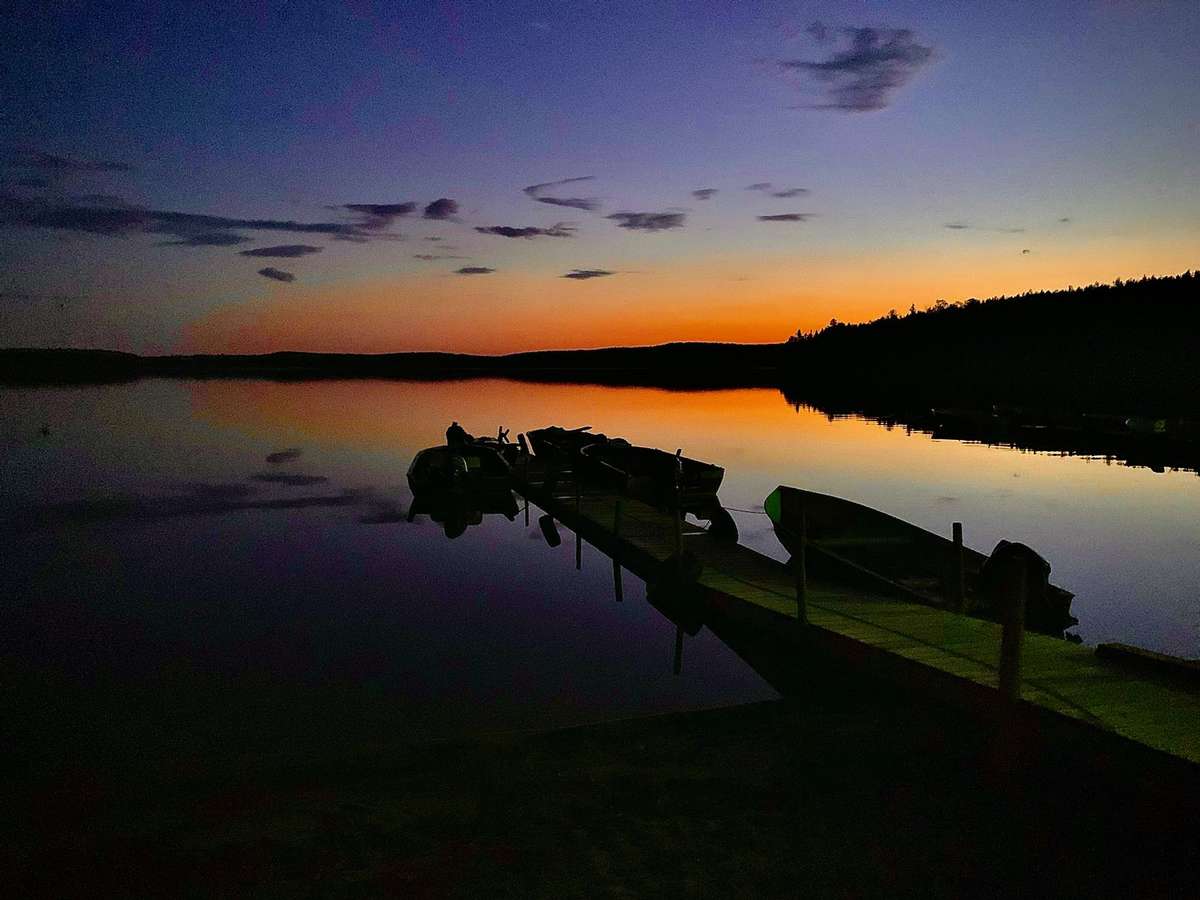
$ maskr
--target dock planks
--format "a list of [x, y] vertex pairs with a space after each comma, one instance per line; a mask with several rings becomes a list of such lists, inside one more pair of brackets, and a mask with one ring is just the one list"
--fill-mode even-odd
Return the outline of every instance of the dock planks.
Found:
[[[788, 566], [738, 544], [718, 540], [694, 525], [683, 525], [683, 546], [704, 562], [698, 585], [714, 607], [756, 628], [794, 637], [798, 644], [811, 646], [814, 637], [856, 660], [911, 679], [944, 696], [955, 693], [969, 702], [1001, 707], [1003, 700], [997, 690], [1001, 636], [999, 624], [923, 605], [897, 601], [839, 585], [810, 581], [807, 591], [807, 626], [798, 625], [795, 579]], [[1026, 631], [1022, 649], [1020, 706], [1025, 713], [1067, 720], [1200, 765], [1200, 691], [1183, 680], [1162, 677], [1103, 661], [1088, 647]], [[619, 535], [612, 533], [618, 496], [584, 488], [578, 496], [570, 470], [558, 472], [551, 484], [544, 463], [533, 456], [514, 469], [518, 492], [635, 574], [652, 582], [675, 551], [674, 515], [629, 497], [622, 497]]]

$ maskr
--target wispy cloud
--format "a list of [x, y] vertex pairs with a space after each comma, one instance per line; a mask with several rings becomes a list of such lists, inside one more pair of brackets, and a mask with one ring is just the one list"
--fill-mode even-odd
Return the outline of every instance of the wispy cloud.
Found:
[[[895, 93], [935, 58], [934, 48], [917, 42], [912, 31], [905, 29], [882, 29], [865, 27], [838, 29], [848, 46], [819, 61], [799, 60], [785, 60], [778, 63], [783, 69], [808, 75], [825, 86], [825, 102], [809, 104], [807, 108], [851, 112], [867, 112], [880, 110], [889, 105]], [[815, 22], [809, 33], [829, 36], [824, 26]]]
[[251, 249], [238, 252], [241, 255], [249, 257], [295, 258], [321, 252], [323, 248], [319, 246], [314, 246], [299, 244], [290, 244]]
[[454, 274], [465, 275], [476, 275], [489, 274], [496, 271], [494, 268], [478, 266], [469, 266], [456, 269]]
[[295, 275], [291, 273], [272, 267], [267, 267], [258, 270], [258, 274], [270, 279], [282, 282], [291, 282], [295, 281]]
[[447, 198], [440, 198], [426, 205], [422, 216], [427, 219], [438, 220], [442, 220], [447, 219], [457, 214], [459, 209], [459, 204], [454, 200]]
[[356, 226], [343, 223], [313, 222], [267, 219], [246, 219], [151, 209], [113, 203], [96, 205], [75, 203], [63, 203], [17, 197], [0, 193], [0, 225], [63, 230], [114, 236], [142, 233], [174, 234], [187, 240], [197, 234], [228, 230], [270, 231], [337, 236], [369, 236]]
[[814, 214], [810, 213], [783, 213], [785, 214], [761, 215], [756, 218], [760, 221], [771, 222], [805, 222], [812, 218]]
[[12, 167], [34, 169], [54, 173], [83, 172], [130, 172], [133, 168], [125, 163], [109, 161], [73, 159], [42, 152], [22, 152], [13, 155], [8, 161]]
[[807, 188], [797, 187], [775, 190], [771, 182], [759, 182], [747, 186], [744, 190], [760, 192], [775, 198], [793, 198], [798, 196], [807, 195], [809, 192]]
[[202, 232], [190, 235], [180, 240], [159, 242], [158, 246], [232, 246], [247, 242], [251, 239], [247, 236], [231, 232]]
[[985, 231], [997, 233], [1016, 234], [1025, 232], [1027, 228], [1021, 227], [1008, 227], [980, 226], [961, 221], [956, 221], [944, 224], [945, 229], [960, 231], [967, 230]]
[[555, 181], [536, 184], [523, 188], [523, 193], [540, 203], [595, 212], [600, 206], [599, 198], [589, 197], [569, 197], [547, 196], [546, 192], [554, 188], [565, 185], [593, 180], [595, 176], [581, 176]]
[[718, 189], [712, 188], [703, 188], [691, 191], [693, 197], [699, 200], [707, 200], [718, 193]]
[[408, 202], [376, 204], [370, 203], [357, 203], [343, 204], [340, 208], [354, 212], [363, 217], [359, 227], [373, 231], [383, 230], [390, 226], [396, 218], [407, 216], [415, 211], [417, 203]]
[[613, 275], [615, 272], [605, 270], [589, 269], [575, 269], [561, 276], [568, 279], [581, 280], [585, 280]]
[[573, 237], [577, 229], [573, 224], [560, 222], [549, 228], [543, 228], [531, 226], [477, 226], [474, 230], [480, 233], [512, 238], [558, 237], [563, 238]]
[[605, 217], [617, 222], [619, 227], [632, 230], [657, 231], [683, 227], [686, 217], [684, 213], [677, 213], [661, 212], [657, 213], [643, 212], [618, 212]]
[[414, 254], [413, 258], [424, 261], [449, 260], [467, 259], [468, 257], [456, 255], [422, 254]]

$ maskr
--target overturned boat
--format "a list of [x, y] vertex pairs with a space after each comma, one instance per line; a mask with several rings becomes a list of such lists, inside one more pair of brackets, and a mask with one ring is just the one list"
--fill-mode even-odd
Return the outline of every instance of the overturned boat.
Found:
[[[794, 555], [800, 551], [802, 516], [807, 571], [924, 604], [943, 607], [959, 606], [970, 615], [996, 620], [1001, 616], [993, 585], [994, 567], [988, 567], [989, 557], [975, 550], [962, 546], [962, 599], [958, 599], [956, 545], [951, 540], [867, 506], [832, 496], [780, 485], [768, 497], [763, 505], [782, 544]], [[1039, 588], [1028, 592], [1026, 607], [1026, 625], [1030, 630], [1061, 637], [1066, 629], [1079, 622], [1069, 613], [1073, 593], [1048, 583], [1049, 564], [1043, 564], [1044, 571], [1032, 575]], [[996, 551], [1010, 545], [1002, 540]]]

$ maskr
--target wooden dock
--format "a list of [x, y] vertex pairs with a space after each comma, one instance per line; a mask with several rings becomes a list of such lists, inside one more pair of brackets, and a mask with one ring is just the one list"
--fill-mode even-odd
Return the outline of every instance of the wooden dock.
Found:
[[677, 536], [675, 515], [630, 498], [578, 487], [570, 471], [550, 472], [538, 457], [524, 457], [514, 469], [518, 493], [576, 533], [577, 544], [584, 540], [651, 585], [671, 572], [677, 541], [704, 564], [694, 588], [699, 615], [709, 624], [718, 619], [777, 642], [798, 664], [839, 662], [984, 715], [994, 714], [1024, 721], [1025, 731], [1056, 740], [1086, 740], [1089, 747], [1114, 746], [1118, 752], [1135, 747], [1151, 750], [1163, 765], [1182, 760], [1193, 775], [1200, 764], [1200, 692], [1194, 679], [1176, 678], [1099, 657], [1093, 649], [1035, 633], [1024, 633], [1020, 664], [1020, 699], [1010, 702], [997, 690], [1002, 628], [994, 622], [865, 593], [853, 587], [808, 581], [805, 593], [806, 622], [798, 620], [797, 579], [788, 566], [741, 545], [709, 535], [703, 528], [685, 523]]

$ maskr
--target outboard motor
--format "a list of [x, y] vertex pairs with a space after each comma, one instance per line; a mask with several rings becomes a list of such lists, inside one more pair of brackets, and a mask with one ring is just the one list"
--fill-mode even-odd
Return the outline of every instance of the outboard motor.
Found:
[[1013, 564], [1019, 561], [1023, 564], [1025, 584], [1025, 621], [1028, 628], [1037, 631], [1046, 632], [1054, 629], [1057, 623], [1047, 621], [1049, 609], [1048, 597], [1050, 564], [1035, 551], [1023, 543], [1000, 540], [985, 562], [979, 574], [978, 595], [983, 599], [985, 612], [990, 616], [997, 617], [1001, 615], [1007, 598], [1005, 594], [1012, 589], [1011, 574]]

